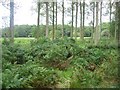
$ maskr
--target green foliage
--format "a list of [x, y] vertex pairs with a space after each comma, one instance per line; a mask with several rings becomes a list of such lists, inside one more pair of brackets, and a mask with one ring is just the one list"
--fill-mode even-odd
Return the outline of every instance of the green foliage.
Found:
[[84, 37], [91, 37], [91, 33], [92, 27], [88, 26], [86, 26], [84, 32]]
[[[14, 28], [14, 36], [17, 37], [33, 37], [33, 34], [36, 26], [34, 25], [15, 25]], [[6, 32], [7, 38], [9, 36], [8, 31], [9, 33], [9, 27], [5, 28], [2, 30], [2, 36], [6, 35], [5, 34]]]
[[7, 60], [11, 62], [12, 63], [18, 63], [22, 64], [22, 63], [26, 62], [25, 56], [26, 54], [26, 50], [19, 45], [15, 44], [13, 45], [9, 44], [11, 45], [6, 45], [8, 46], [4, 45], [2, 46], [3, 50], [2, 55], [3, 60]]
[[109, 25], [110, 27], [109, 23], [105, 23], [105, 21], [102, 25], [102, 31], [107, 29], [108, 31], [109, 29]]
[[[15, 25], [14, 28], [14, 36], [17, 37], [36, 37], [36, 34], [40, 37], [46, 36], [45, 35], [46, 26], [44, 25], [40, 25], [38, 30], [38, 27], [36, 25]], [[58, 38], [62, 36], [62, 27], [61, 29], [62, 25], [57, 25], [57, 30], [55, 30], [55, 34], [56, 32], [55, 36]], [[71, 31], [71, 26], [69, 25], [64, 25], [64, 35], [70, 37], [69, 35]], [[84, 33], [85, 37], [89, 37], [91, 34], [91, 28], [93, 27], [85, 26], [85, 32]], [[2, 37], [6, 36], [5, 35], [5, 33], [7, 38], [9, 35], [9, 28], [7, 27], [3, 29], [2, 32]], [[50, 25], [48, 26], [49, 30], [49, 37], [52, 37], [52, 29], [53, 29], [52, 25]], [[80, 28], [78, 28], [77, 33], [78, 31], [78, 35], [76, 36], [79, 36], [79, 32]]]
[[[117, 58], [118, 56], [116, 48], [112, 42], [108, 40], [106, 44], [106, 39], [101, 41], [99, 45], [97, 46], [92, 46], [89, 44], [89, 40], [86, 42], [81, 42], [70, 38], [60, 39], [51, 40], [47, 38], [39, 38], [37, 41], [36, 39], [29, 41], [32, 43], [28, 43], [25, 40], [26, 44], [22, 44], [22, 40], [21, 42], [17, 41], [14, 45], [10, 44], [8, 45], [4, 44], [2, 45], [3, 51], [2, 57], [3, 57], [2, 67], [3, 85], [2, 83], [3, 88], [36, 88], [47, 87], [51, 88], [55, 87], [60, 88], [67, 87], [67, 88], [71, 87], [71, 88], [98, 87], [102, 87], [101, 83], [103, 83], [106, 77], [105, 75], [109, 76], [107, 78], [109, 79], [117, 77]], [[89, 69], [93, 64], [94, 66], [94, 70]]]
[[102, 77], [95, 72], [91, 72], [82, 68], [78, 69], [77, 68], [74, 72], [74, 74], [72, 78], [72, 81], [70, 85], [71, 88], [87, 88], [85, 87], [90, 88], [94, 88], [99, 85], [102, 80]]
[[[37, 33], [39, 37], [41, 37], [45, 36], [45, 35], [46, 26], [44, 25], [40, 25], [38, 30], [38, 27], [36, 25], [15, 25], [14, 30], [14, 34], [15, 32], [14, 36], [17, 37], [32, 37], [34, 36], [35, 38]], [[109, 31], [112, 36], [114, 36], [115, 28], [115, 21], [112, 21], [111, 26], [110, 27], [109, 23], [102, 23], [102, 31], [106, 30]], [[62, 35], [62, 25], [57, 25], [57, 30], [55, 30], [55, 36], [56, 38], [60, 38]], [[92, 26], [85, 26], [84, 32], [84, 36], [86, 37], [90, 37], [91, 35]], [[69, 25], [64, 25], [64, 35], [69, 37], [69, 35], [71, 31], [71, 26]], [[9, 28], [7, 27], [8, 28], [4, 28], [2, 31], [2, 36], [4, 36], [6, 32], [7, 38], [9, 35]], [[52, 35], [52, 29], [53, 29], [52, 25], [50, 25], [48, 26], [49, 30], [49, 36], [51, 39]], [[81, 36], [79, 34], [80, 27], [78, 27], [77, 30], [77, 36]], [[75, 30], [75, 26], [73, 29]], [[75, 36], [74, 33], [73, 36]], [[111, 32], [110, 30], [111, 27]]]
[[3, 88], [19, 88], [17, 87], [26, 88], [35, 87], [37, 88], [50, 87], [58, 82], [58, 78], [59, 79], [57, 75], [54, 71], [54, 70], [43, 68], [45, 67], [40, 66], [40, 64], [32, 61], [29, 61], [24, 64], [19, 66], [17, 65], [16, 64], [13, 68], [11, 63], [11, 68], [5, 69], [2, 75], [3, 77], [3, 81], [4, 83], [2, 84]]
[[74, 54], [75, 49], [76, 45], [75, 44], [75, 40], [69, 39], [61, 40], [63, 39], [57, 39], [52, 41], [49, 39], [41, 38], [36, 42], [37, 41], [33, 42], [33, 44], [31, 46], [30, 53], [31, 51], [31, 55], [35, 56], [33, 57], [38, 57], [40, 60], [41, 58], [45, 60], [45, 61], [47, 60], [48, 62], [48, 60], [52, 61], [59, 60], [66, 60], [68, 58], [68, 54], [71, 54], [72, 57], [73, 53], [75, 56], [76, 51]]
[[[102, 30], [104, 33], [103, 33], [103, 36], [105, 34], [106, 35], [107, 34], [107, 37], [108, 35], [110, 36], [111, 35], [111, 37], [114, 37], [115, 36], [115, 21], [113, 21], [111, 22], [111, 26], [110, 26], [110, 22], [107, 23], [104, 23], [102, 24]], [[109, 35], [109, 34], [111, 34]], [[104, 30], [105, 30], [105, 31]]]
[[110, 33], [113, 38], [115, 35], [115, 21], [112, 21], [111, 24], [111, 28], [110, 26], [111, 30]]

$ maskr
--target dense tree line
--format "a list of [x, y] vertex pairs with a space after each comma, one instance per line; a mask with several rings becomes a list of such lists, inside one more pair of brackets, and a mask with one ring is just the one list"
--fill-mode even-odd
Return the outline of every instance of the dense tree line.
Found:
[[[46, 26], [44, 25], [42, 25], [39, 27], [40, 29], [38, 33], [37, 32], [37, 29], [35, 28], [38, 28], [36, 25], [15, 25], [14, 28], [14, 37], [34, 37], [36, 36], [36, 32], [38, 34], [38, 37], [41, 36], [45, 35], [45, 30]], [[102, 33], [100, 34], [104, 34], [101, 36], [107, 36], [109, 33], [109, 23], [103, 23], [102, 26]], [[92, 26], [85, 26], [84, 35], [84, 37], [92, 37]], [[69, 25], [64, 25], [64, 31], [65, 29], [64, 34], [64, 36], [66, 36], [70, 37], [71, 28], [73, 28]], [[3, 28], [2, 32], [2, 36], [3, 38], [6, 34], [7, 37], [9, 37], [8, 32], [9, 34], [9, 27], [5, 27], [7, 28]], [[57, 25], [56, 36], [56, 37], [60, 37], [61, 33], [62, 35], [61, 29], [62, 25]], [[53, 26], [51, 25], [48, 26], [50, 32], [49, 34], [51, 38], [52, 36], [52, 34]], [[112, 24], [113, 23], [111, 27], [112, 27], [112, 35], [114, 36], [115, 23], [113, 20]], [[79, 37], [79, 31], [76, 32], [78, 33], [75, 35], [74, 33], [73, 36], [75, 37], [77, 35], [77, 37]], [[78, 30], [81, 28], [79, 27], [77, 27]], [[76, 29], [76, 27], [72, 27], [75, 29]]]

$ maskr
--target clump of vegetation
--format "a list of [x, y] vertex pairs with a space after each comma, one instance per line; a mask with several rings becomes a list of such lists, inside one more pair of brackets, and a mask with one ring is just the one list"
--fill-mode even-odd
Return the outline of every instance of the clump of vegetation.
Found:
[[[66, 62], [68, 60], [76, 55], [77, 51], [78, 50], [76, 50], [78, 46], [75, 44], [75, 40], [73, 39], [68, 39], [64, 40], [60, 39], [51, 41], [52, 40], [46, 39], [40, 39], [39, 41], [35, 42], [33, 42], [32, 46], [31, 44], [30, 55], [34, 55], [32, 56], [38, 59], [38, 60], [42, 60], [48, 63], [51, 63], [51, 67], [52, 65], [56, 67], [58, 66], [58, 64]], [[81, 49], [80, 47], [79, 49]], [[59, 66], [61, 66], [60, 64]]]
[[[9, 63], [8, 62], [6, 66], [4, 62], [3, 69], [4, 67], [4, 70], [2, 75], [3, 77], [3, 85], [2, 83], [3, 88], [31, 88], [29, 87], [33, 88], [32, 87], [36, 88], [34, 87], [38, 88], [42, 88], [44, 87], [49, 88], [53, 86], [57, 83], [59, 78], [58, 77], [54, 70], [52, 69], [48, 69], [44, 67], [43, 67], [38, 63], [32, 61], [28, 61], [28, 62], [22, 65], [18, 66], [19, 65], [14, 65], [13, 67], [13, 65]], [[4, 66], [5, 65], [5, 68]], [[12, 67], [9, 67], [10, 66]], [[10, 68], [7, 68], [8, 67]]]

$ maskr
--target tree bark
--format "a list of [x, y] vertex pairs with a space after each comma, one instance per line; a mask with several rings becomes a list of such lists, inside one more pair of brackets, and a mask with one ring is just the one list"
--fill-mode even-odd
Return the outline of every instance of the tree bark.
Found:
[[[116, 2], [117, 14], [117, 22], [118, 20], [117, 27], [118, 25], [117, 32], [117, 37], [118, 49], [118, 54], [120, 54], [120, 1], [118, 2]], [[118, 71], [120, 71], [120, 55], [118, 55]], [[120, 78], [120, 73], [118, 73], [118, 78], [116, 79]], [[120, 83], [117, 85], [120, 86]], [[117, 81], [120, 82], [120, 80]]]
[[77, 23], [78, 11], [78, 2], [76, 2], [76, 17], [75, 28], [76, 28], [75, 33], [75, 39], [77, 39]]
[[10, 0], [10, 42], [13, 43], [14, 43], [14, 0]]
[[110, 17], [109, 15], [110, 24], [109, 29], [110, 27], [109, 31], [110, 29], [110, 37], [112, 37], [112, 33], [111, 26], [111, 17], [112, 11], [112, 7], [111, 0], [109, 4], [110, 6]]
[[62, 0], [62, 39], [64, 36], [64, 0]]
[[46, 36], [48, 39], [48, 35], [49, 29], [48, 31], [49, 21], [49, 14], [48, 7], [49, 3], [47, 1], [46, 4]]
[[57, 0], [56, 2], [56, 31], [57, 29]]
[[98, 21], [99, 21], [98, 18], [98, 14], [99, 6], [99, 2], [96, 2], [96, 23], [95, 36], [95, 40], [94, 41], [96, 46], [98, 44], [99, 40], [99, 32]]
[[100, 23], [99, 36], [99, 40], [101, 37], [102, 25], [102, 2], [101, 0], [100, 7]]
[[84, 36], [83, 35], [83, 21], [82, 18], [83, 20], [82, 14], [83, 16], [82, 11], [82, 3], [80, 1], [80, 38], [82, 41]]
[[74, 16], [74, 3], [72, 1], [72, 22], [71, 35], [71, 39], [73, 36], [73, 28]]
[[95, 26], [94, 28], [95, 24], [95, 2], [93, 2], [93, 25], [92, 36], [92, 40], [91, 40], [93, 44], [95, 32]]
[[55, 33], [54, 24], [54, 1], [53, 3], [53, 32], [52, 39], [53, 41], [55, 37]]
[[114, 37], [115, 35], [114, 40], [117, 40], [117, 35], [118, 23], [118, 5], [117, 7], [118, 3], [119, 2], [115, 2], [115, 10], [116, 8], [115, 13], [115, 31], [114, 35], [115, 33]]
[[83, 34], [82, 37], [83, 35], [82, 40], [84, 40], [84, 35], [85, 23], [85, 0], [83, 0], [83, 28], [82, 28], [83, 30]]
[[118, 17], [117, 15], [118, 21], [118, 25], [117, 23], [118, 27], [117, 32], [117, 37], [118, 39], [117, 38], [118, 42], [119, 53], [120, 51], [120, 0], [117, 5], [117, 7], [118, 11], [117, 9]]
[[36, 37], [38, 40], [39, 36], [39, 31], [40, 19], [40, 2], [36, 3], [38, 4], [38, 11], [37, 22], [37, 26]]

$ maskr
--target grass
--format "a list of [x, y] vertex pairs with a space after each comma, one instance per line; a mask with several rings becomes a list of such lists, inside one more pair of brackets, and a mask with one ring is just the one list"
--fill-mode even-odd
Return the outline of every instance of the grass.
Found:
[[[20, 38], [14, 38], [14, 40], [22, 41], [21, 40], [23, 41], [24, 40], [32, 40], [36, 38], [34, 38], [22, 37], [18, 37]], [[0, 38], [0, 41], [3, 41], [4, 39], [5, 38]]]
[[25, 44], [29, 44], [30, 42], [31, 41], [35, 39], [33, 38], [26, 38], [22, 37], [24, 38], [17, 38], [13, 39], [16, 41], [13, 43], [18, 43]]
[[[31, 41], [35, 39], [35, 38], [22, 37], [17, 37], [19, 38], [14, 38], [14, 43], [17, 43], [15, 44], [19, 43], [21, 45], [27, 45], [28, 44], [29, 45]], [[77, 42], [80, 43], [81, 46], [84, 47], [86, 46], [84, 41], [82, 42], [80, 41], [80, 37], [77, 37]], [[92, 38], [90, 37], [84, 37], [85, 40], [88, 41]], [[4, 39], [5, 38], [0, 38], [0, 42], [2, 42]], [[74, 37], [73, 36], [73, 38], [74, 38]]]
[[[14, 38], [14, 43], [16, 44], [25, 45], [29, 45], [31, 41], [35, 39], [36, 38], [28, 38], [24, 37], [20, 37], [18, 38]], [[4, 39], [5, 38], [0, 38], [0, 42], [2, 42]]]

